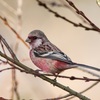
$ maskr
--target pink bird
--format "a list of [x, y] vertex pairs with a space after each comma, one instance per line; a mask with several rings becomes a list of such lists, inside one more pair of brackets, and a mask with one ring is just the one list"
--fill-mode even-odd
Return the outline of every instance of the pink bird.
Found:
[[27, 40], [25, 41], [29, 43], [31, 48], [30, 53], [30, 57], [33, 63], [43, 71], [49, 73], [51, 73], [55, 75], [56, 74], [58, 74], [63, 71], [67, 69], [73, 68], [80, 67], [88, 68], [93, 70], [100, 71], [100, 69], [98, 68], [97, 68], [90, 66], [86, 65], [73, 62], [72, 62], [70, 58], [59, 49], [53, 44], [51, 43], [42, 31], [38, 30], [33, 30], [35, 31], [30, 32], [27, 39], [25, 39]]

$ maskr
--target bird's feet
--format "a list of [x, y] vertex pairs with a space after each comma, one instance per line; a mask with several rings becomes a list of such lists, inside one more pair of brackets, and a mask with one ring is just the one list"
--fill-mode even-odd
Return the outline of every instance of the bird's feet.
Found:
[[35, 76], [34, 74], [35, 78], [37, 74], [39, 74], [40, 71], [43, 71], [38, 69], [36, 70], [35, 71]]
[[54, 81], [53, 85], [54, 87], [57, 81], [57, 78], [59, 74], [60, 73], [54, 74], [55, 78], [53, 79]]

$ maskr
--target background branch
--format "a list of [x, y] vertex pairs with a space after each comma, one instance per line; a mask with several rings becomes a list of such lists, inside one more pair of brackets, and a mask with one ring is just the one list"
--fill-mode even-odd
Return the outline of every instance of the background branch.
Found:
[[[61, 100], [59, 99], [69, 100], [74, 98], [76, 97], [70, 94], [69, 94], [55, 98], [45, 99], [43, 100]], [[97, 85], [99, 82], [96, 82], [92, 84], [92, 85], [80, 92], [79, 93], [81, 94], [89, 90], [93, 87]], [[65, 98], [66, 98], [68, 99], [64, 99]], [[72, 97], [70, 97], [70, 96], [71, 96]], [[69, 97], [69, 98], [68, 98], [68, 97]]]
[[83, 12], [78, 9], [72, 1], [68, 0], [65, 1], [69, 4], [69, 5], [75, 9], [76, 13], [80, 15], [88, 22], [89, 22], [90, 25], [99, 32], [100, 32], [100, 28], [99, 28], [87, 17], [86, 16]]
[[[44, 3], [39, 0], [35, 0], [38, 2], [39, 6], [41, 6], [48, 10], [49, 12], [54, 14], [56, 18], [60, 18], [69, 23], [75, 26], [76, 27], [80, 27], [85, 29], [86, 30], [90, 30], [100, 32], [100, 29], [94, 24], [89, 20], [87, 18], [85, 15], [82, 14], [84, 14], [83, 11], [81, 15], [84, 15], [82, 16], [86, 18], [84, 19], [87, 19], [90, 23], [91, 26], [92, 24], [92, 28], [86, 26], [80, 23], [76, 23], [72, 21], [61, 15], [51, 9]], [[76, 12], [80, 14], [81, 12]], [[70, 0], [69, 2], [71, 3]], [[71, 4], [70, 5], [71, 7]], [[73, 6], [72, 5], [72, 7], [73, 7]], [[77, 8], [77, 10], [78, 10], [78, 9]]]
[[26, 43], [21, 37], [9, 24], [6, 18], [4, 18], [1, 16], [0, 15], [0, 19], [3, 21], [6, 26], [10, 28], [13, 32], [14, 34], [15, 32], [15, 34], [20, 41], [28, 48], [30, 47], [26, 44]]

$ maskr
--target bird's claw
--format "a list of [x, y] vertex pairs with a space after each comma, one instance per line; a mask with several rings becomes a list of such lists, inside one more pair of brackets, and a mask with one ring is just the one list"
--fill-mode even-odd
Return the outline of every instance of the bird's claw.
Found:
[[35, 71], [36, 75], [34, 75], [36, 78], [37, 73], [38, 75], [40, 71], [43, 71], [38, 69], [36, 70]]
[[55, 86], [57, 81], [57, 78], [54, 78], [53, 81], [53, 86]]
[[55, 78], [52, 80], [54, 81], [53, 85], [54, 87], [57, 81], [57, 78], [58, 74], [54, 74]]

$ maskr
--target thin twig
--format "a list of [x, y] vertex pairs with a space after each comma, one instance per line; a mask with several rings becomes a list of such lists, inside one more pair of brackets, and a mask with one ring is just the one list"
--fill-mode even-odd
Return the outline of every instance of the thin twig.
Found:
[[[57, 77], [62, 78], [66, 78], [72, 80], [84, 80], [85, 82], [94, 81], [100, 81], [100, 77], [99, 79], [95, 79], [86, 77], [81, 78], [73, 76], [67, 76], [59, 75], [55, 75], [56, 78]], [[50, 74], [44, 74], [42, 75], [50, 76], [54, 76], [54, 75]]]
[[60, 0], [58, 1], [62, 4], [59, 4], [55, 1], [46, 2], [46, 4], [51, 6], [54, 7], [61, 7], [66, 8], [73, 12], [78, 18], [82, 20], [82, 22], [88, 25], [90, 24], [82, 17], [78, 15], [70, 5], [66, 4], [66, 2], [62, 0]]
[[[22, 29], [21, 31], [22, 27], [22, 6], [23, 2], [22, 1], [24, 0], [17, 0], [17, 20], [18, 18], [17, 23], [17, 32], [20, 33], [21, 33]], [[12, 91], [14, 91], [16, 95], [17, 100], [20, 100], [20, 96], [18, 92], [18, 82], [16, 76], [16, 70], [14, 69], [12, 69]], [[17, 48], [19, 44], [17, 41], [15, 48], [15, 52], [17, 52], [18, 49]], [[14, 67], [13, 65], [12, 67]]]
[[4, 23], [4, 24], [12, 30], [20, 41], [28, 48], [30, 47], [27, 45], [27, 44], [17, 32], [10, 26], [6, 18], [3, 18], [1, 15], [0, 18]]
[[18, 90], [18, 83], [16, 77], [16, 71], [14, 67], [15, 66], [12, 66], [13, 70], [12, 68], [12, 97], [10, 98], [14, 99], [14, 92], [15, 92], [17, 100], [20, 100], [20, 96]]
[[80, 15], [86, 20], [88, 21], [91, 26], [97, 30], [99, 31], [97, 32], [100, 32], [100, 28], [97, 27], [85, 14], [77, 8], [73, 2], [69, 0], [66, 0], [67, 3], [72, 7], [73, 7], [74, 10], [75, 8], [76, 13]]
[[2, 43], [2, 41], [1, 42], [0, 41], [1, 47], [5, 55], [6, 55], [6, 53], [4, 47]]
[[[1, 43], [1, 47], [5, 55], [6, 55], [6, 53], [4, 47], [2, 43], [2, 37], [0, 37], [1, 40], [0, 45]], [[6, 63], [8, 62], [7, 60]]]
[[[98, 84], [100, 82], [96, 82], [92, 84], [92, 85], [80, 92], [78, 93], [82, 94], [87, 91], [89, 90]], [[69, 100], [75, 97], [76, 96], [73, 96], [67, 99], [65, 100]], [[68, 97], [68, 95], [65, 96]], [[69, 93], [69, 95], [70, 95], [70, 94]]]
[[17, 57], [16, 56], [10, 47], [2, 36], [0, 35], [1, 40], [4, 44], [8, 50], [11, 55], [13, 59], [18, 61]]
[[76, 23], [70, 20], [63, 16], [62, 16], [48, 7], [47, 5], [39, 0], [35, 0], [38, 2], [39, 6], [41, 6], [48, 10], [49, 12], [54, 14], [56, 16], [54, 17], [60, 18], [68, 22], [76, 27], [80, 27], [85, 29], [86, 30], [90, 30], [98, 32], [100, 32], [100, 30], [98, 30], [98, 29], [93, 27], [91, 28], [84, 25], [80, 23]]
[[[75, 97], [76, 96], [70, 95], [72, 94], [68, 94], [66, 95], [54, 98], [44, 99], [42, 100], [58, 100], [66, 98], [65, 100], [69, 100]], [[92, 85], [80, 92], [79, 93], [81, 94], [89, 90], [93, 87], [97, 85], [99, 82], [96, 82], [92, 84]], [[68, 98], [69, 96], [70, 98]], [[71, 96], [72, 97], [70, 97], [70, 96]]]
[[7, 70], [16, 69], [14, 68], [7, 68], [0, 70], [0, 73]]
[[[14, 68], [12, 70], [12, 90], [11, 99], [14, 99], [14, 92], [15, 92], [17, 99], [18, 100], [20, 100], [20, 98], [19, 94], [17, 90], [17, 86], [18, 86], [16, 78], [16, 72]], [[13, 59], [19, 61], [14, 53], [7, 43], [4, 38], [0, 35], [1, 40], [4, 44], [8, 50], [11, 55]], [[5, 53], [5, 51], [3, 47], [3, 45], [2, 44], [2, 48]], [[6, 55], [7, 54], [5, 54], [5, 55]], [[13, 67], [13, 66], [12, 65], [12, 67]]]

